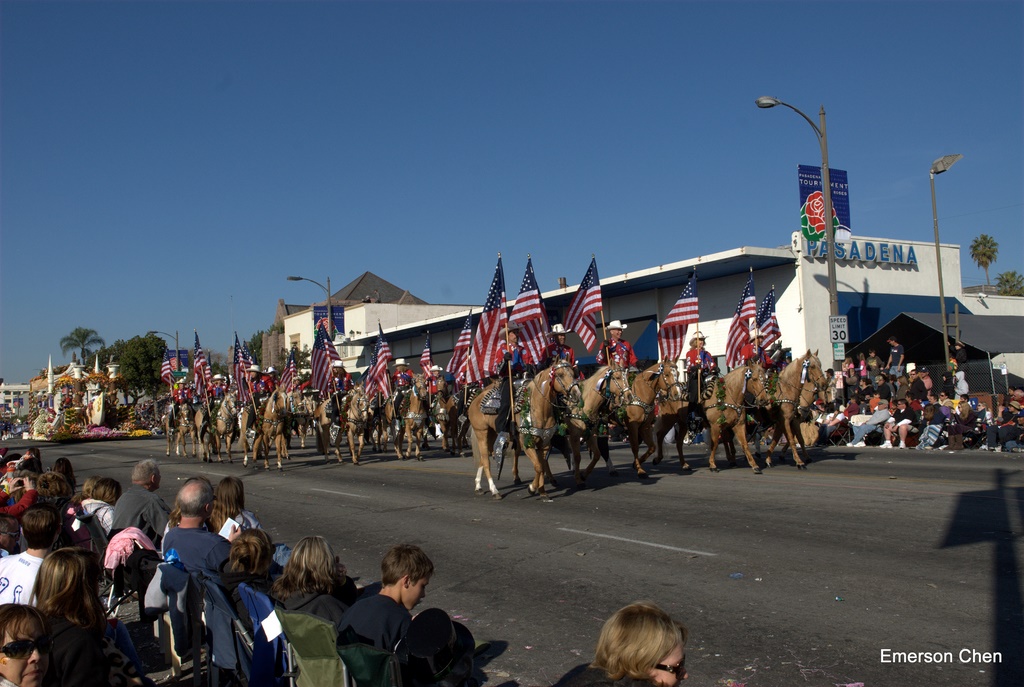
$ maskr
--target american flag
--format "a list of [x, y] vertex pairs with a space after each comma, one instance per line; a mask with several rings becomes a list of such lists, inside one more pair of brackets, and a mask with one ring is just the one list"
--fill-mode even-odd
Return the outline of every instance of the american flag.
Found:
[[420, 359], [420, 364], [424, 374], [429, 375], [431, 374], [431, 368], [433, 365], [429, 330], [426, 335], [426, 338], [424, 346]]
[[240, 344], [236, 331], [233, 352], [233, 372], [237, 389], [237, 398], [239, 405], [247, 403], [251, 398], [251, 391], [247, 382], [247, 370], [250, 364], [247, 347], [246, 349]]
[[658, 334], [659, 351], [663, 360], [677, 360], [683, 354], [683, 347], [689, 324], [698, 324], [699, 319], [696, 274], [694, 273], [690, 278], [680, 297], [666, 317]]
[[545, 352], [548, 341], [548, 320], [532, 265], [532, 259], [528, 258], [526, 269], [519, 294], [510, 314], [509, 321], [518, 323], [522, 326], [521, 339], [534, 361], [542, 361], [545, 356]]
[[295, 357], [295, 349], [293, 348], [290, 352], [288, 361], [282, 375], [279, 386], [285, 393], [289, 393], [293, 391], [297, 380], [297, 367]]
[[596, 326], [594, 314], [601, 311], [603, 306], [596, 262], [596, 257], [592, 261], [571, 303], [565, 322], [565, 327], [578, 333], [588, 351], [592, 350], [597, 341]]
[[194, 382], [197, 389], [204, 398], [206, 394], [207, 386], [212, 383], [212, 371], [210, 365], [200, 344], [197, 332], [195, 332], [195, 339], [193, 360], [194, 376]]
[[332, 365], [335, 360], [341, 359], [323, 327], [316, 327], [314, 343], [311, 353], [311, 366], [312, 370], [311, 381], [314, 388], [320, 391], [321, 397], [330, 395], [332, 388]]
[[465, 369], [472, 340], [472, 312], [470, 312], [466, 319], [463, 327], [458, 339], [455, 344], [452, 356], [446, 367], [446, 371], [453, 374], [457, 381]]
[[476, 332], [468, 362], [467, 381], [471, 383], [483, 380], [496, 366], [496, 348], [507, 322], [505, 291], [502, 262], [499, 256], [495, 271]]
[[366, 375], [365, 389], [367, 394], [371, 394], [379, 392], [386, 395], [390, 394], [390, 378], [388, 374], [388, 367], [391, 360], [391, 352], [389, 344], [385, 338], [380, 324], [378, 324], [378, 338], [375, 344]]
[[171, 349], [165, 348], [165, 352], [162, 363], [160, 376], [161, 380], [170, 385], [173, 385], [172, 371], [177, 367], [176, 351], [172, 353]]
[[757, 325], [764, 338], [762, 345], [765, 349], [781, 338], [781, 333], [776, 314], [774, 286], [761, 302], [757, 315]]
[[756, 318], [757, 312], [757, 306], [754, 287], [753, 275], [751, 272], [738, 304], [727, 336], [726, 359], [727, 363], [730, 368], [736, 367], [743, 363], [741, 353], [743, 348], [749, 341], [749, 322], [751, 318]]

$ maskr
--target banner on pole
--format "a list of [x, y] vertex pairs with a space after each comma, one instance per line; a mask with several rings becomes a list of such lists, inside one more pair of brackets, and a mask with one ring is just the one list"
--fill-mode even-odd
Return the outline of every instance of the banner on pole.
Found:
[[[824, 203], [821, 170], [820, 166], [798, 165], [801, 217], [801, 230], [805, 238], [810, 241], [820, 242], [827, 240], [827, 226], [824, 216]], [[848, 180], [846, 171], [830, 168], [830, 180], [833, 215], [832, 221], [835, 228], [842, 226], [851, 228]]]
[[[332, 305], [331, 309], [331, 313], [334, 323], [334, 330], [328, 332], [329, 336], [333, 336], [334, 331], [345, 333], [344, 322], [344, 306], [338, 305]], [[327, 331], [327, 305], [321, 306], [313, 305], [313, 318], [314, 330], [322, 324]]]

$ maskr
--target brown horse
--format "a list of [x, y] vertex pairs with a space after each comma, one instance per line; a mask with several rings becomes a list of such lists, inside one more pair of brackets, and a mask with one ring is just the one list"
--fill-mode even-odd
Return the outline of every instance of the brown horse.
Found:
[[[272, 443], [275, 449], [278, 470], [283, 471], [282, 459], [289, 460], [288, 449], [288, 441], [291, 429], [288, 400], [285, 393], [278, 391], [274, 391], [267, 400], [264, 406], [252, 448], [255, 465], [261, 452], [264, 456], [264, 469], [269, 471], [269, 448]], [[247, 466], [247, 458], [243, 462], [243, 466]]]
[[[682, 470], [692, 470], [691, 466], [685, 461], [683, 450], [684, 440], [687, 433], [690, 407], [685, 390], [679, 382], [665, 398], [659, 399], [658, 408], [658, 416], [654, 421], [652, 430], [655, 437], [655, 447], [656, 453], [652, 463], [656, 465], [660, 463], [663, 458], [663, 441], [673, 427], [676, 431], [674, 441]], [[672, 365], [675, 371], [675, 360]]]
[[369, 417], [369, 402], [361, 386], [355, 388], [348, 394], [346, 412], [348, 445], [353, 464], [358, 465], [364, 447], [366, 428]]
[[326, 463], [330, 451], [333, 448], [338, 463], [342, 463], [341, 450], [341, 443], [345, 434], [346, 422], [346, 396], [340, 393], [336, 393], [317, 404], [312, 416], [314, 430], [317, 440], [317, 450], [321, 452]]
[[220, 463], [222, 461], [221, 441], [225, 441], [228, 463], [233, 462], [231, 454], [231, 446], [240, 434], [235, 394], [231, 392], [224, 396], [217, 413], [214, 425], [214, 448]]
[[[574, 475], [577, 487], [582, 487], [594, 468], [600, 455], [596, 438], [596, 433], [600, 424], [606, 423], [609, 415], [613, 414], [632, 400], [632, 392], [629, 386], [625, 371], [619, 368], [606, 366], [599, 369], [580, 386], [580, 396], [578, 402], [570, 411], [567, 426], [570, 449], [573, 453]], [[579, 446], [581, 441], [586, 441], [592, 460], [584, 471], [580, 471], [581, 457]], [[606, 459], [609, 474], [615, 474], [610, 459]]]
[[[416, 373], [411, 390], [404, 395], [406, 401], [396, 414], [388, 418], [390, 423], [396, 416], [401, 420], [394, 441], [396, 455], [401, 460], [412, 458], [414, 451], [416, 460], [422, 461], [421, 447], [424, 439], [429, 406], [428, 394], [424, 376]], [[408, 439], [408, 450], [403, 454], [403, 445], [406, 438]], [[394, 403], [387, 407], [394, 412]]]
[[[766, 465], [772, 468], [772, 453], [783, 435], [785, 436], [798, 469], [806, 469], [806, 463], [812, 462], [806, 452], [803, 434], [800, 428], [802, 418], [814, 407], [815, 395], [825, 400], [826, 390], [831, 387], [822, 370], [820, 360], [808, 349], [805, 355], [789, 364], [776, 378], [776, 392], [770, 411], [770, 417], [774, 423], [773, 439], [767, 451]], [[796, 450], [799, 441], [800, 455]], [[781, 455], [779, 462], [785, 462]]]
[[[636, 375], [631, 386], [633, 399], [625, 406], [625, 419], [630, 445], [634, 458], [634, 467], [640, 479], [648, 476], [641, 464], [655, 451], [655, 442], [651, 431], [654, 418], [656, 404], [660, 404], [662, 399], [680, 402], [684, 396], [682, 385], [678, 382], [676, 369], [673, 360], [653, 365]], [[642, 436], [647, 448], [643, 456], [639, 456], [639, 441]]]
[[317, 408], [317, 404], [310, 393], [294, 390], [289, 395], [290, 404], [293, 410], [292, 415], [294, 430], [300, 440], [300, 448], [305, 449], [306, 437], [310, 430], [316, 431], [317, 425], [314, 416]]
[[[729, 429], [737, 437], [749, 463], [755, 474], [761, 474], [761, 470], [750, 451], [746, 435], [746, 426], [747, 410], [766, 407], [770, 402], [766, 387], [767, 382], [764, 371], [760, 366], [755, 364], [736, 368], [717, 380], [713, 393], [702, 404], [710, 433], [709, 450], [709, 467], [712, 472], [718, 472], [715, 460], [715, 452], [722, 437]], [[753, 396], [754, 406], [748, 405], [748, 394]], [[735, 457], [730, 459], [730, 465], [735, 466]]]
[[437, 392], [433, 394], [431, 411], [434, 421], [438, 424], [442, 450], [453, 456], [457, 455], [456, 443], [456, 437], [458, 426], [456, 415], [456, 400], [451, 392], [451, 388], [445, 379], [441, 378], [438, 381]]
[[210, 462], [213, 451], [213, 445], [214, 441], [213, 428], [210, 421], [210, 414], [209, 407], [203, 403], [195, 406], [193, 423], [194, 422], [196, 437], [202, 449], [202, 458], [203, 462]]
[[170, 456], [171, 449], [173, 444], [176, 456], [187, 456], [186, 437], [192, 438], [192, 456], [197, 458], [197, 437], [193, 411], [189, 405], [182, 403], [180, 404], [172, 401], [168, 407], [162, 422], [167, 439], [167, 448], [166, 455]]

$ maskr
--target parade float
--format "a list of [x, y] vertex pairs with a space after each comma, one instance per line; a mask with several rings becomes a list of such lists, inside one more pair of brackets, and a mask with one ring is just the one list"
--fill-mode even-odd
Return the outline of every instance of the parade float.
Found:
[[119, 404], [119, 396], [124, 390], [123, 378], [118, 375], [119, 367], [112, 359], [102, 370], [97, 354], [93, 370], [88, 372], [74, 355], [70, 364], [55, 369], [51, 362], [45, 374], [31, 380], [31, 405], [29, 415], [30, 435], [32, 439], [54, 442], [115, 439], [130, 437], [151, 436], [151, 432], [138, 422], [134, 406]]

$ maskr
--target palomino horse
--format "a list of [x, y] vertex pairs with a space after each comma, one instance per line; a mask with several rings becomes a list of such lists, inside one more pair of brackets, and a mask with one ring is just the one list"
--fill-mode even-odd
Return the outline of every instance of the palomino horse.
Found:
[[[678, 383], [665, 398], [660, 399], [658, 405], [658, 415], [653, 424], [656, 454], [651, 463], [658, 465], [663, 458], [663, 441], [673, 427], [676, 429], [674, 441], [682, 470], [692, 470], [691, 466], [684, 460], [683, 447], [688, 428], [690, 406], [682, 383]], [[676, 361], [671, 361], [674, 370]]]
[[346, 396], [340, 392], [336, 392], [316, 406], [312, 416], [317, 442], [317, 448], [322, 454], [326, 462], [329, 453], [333, 447], [338, 463], [342, 463], [341, 450], [341, 443], [346, 423]]
[[221, 441], [225, 441], [228, 463], [233, 462], [231, 454], [231, 446], [238, 437], [240, 433], [238, 419], [238, 412], [236, 404], [236, 395], [232, 392], [228, 392], [221, 401], [214, 426], [215, 430], [215, 451], [218, 457], [218, 462], [222, 461]]
[[369, 401], [361, 387], [356, 387], [348, 394], [346, 412], [348, 444], [353, 464], [358, 465], [363, 450], [367, 424], [369, 416]]
[[[731, 430], [739, 441], [750, 466], [756, 474], [761, 474], [761, 470], [750, 451], [747, 441], [746, 432], [747, 410], [764, 407], [771, 403], [766, 388], [766, 380], [764, 370], [757, 364], [749, 366], [741, 366], [729, 372], [725, 377], [718, 379], [713, 394], [702, 403], [709, 428], [709, 467], [712, 472], [718, 472], [715, 460], [715, 452], [719, 442], [726, 430]], [[753, 406], [748, 405], [748, 398], [753, 397]], [[735, 458], [731, 458], [730, 464], [735, 466]]]
[[[428, 394], [425, 380], [422, 374], [416, 374], [414, 380], [411, 391], [405, 394], [405, 401], [402, 409], [395, 409], [393, 402], [387, 407], [396, 414], [388, 418], [391, 423], [396, 416], [401, 420], [394, 441], [396, 455], [401, 460], [412, 458], [414, 450], [416, 460], [422, 461], [421, 447], [424, 439], [429, 406], [427, 398]], [[409, 446], [407, 451], [403, 453], [404, 439], [408, 439]]]
[[186, 437], [190, 437], [192, 441], [192, 456], [197, 457], [197, 437], [193, 410], [185, 403], [180, 404], [172, 401], [169, 405], [166, 413], [163, 418], [163, 425], [167, 440], [167, 448], [166, 455], [170, 457], [172, 442], [174, 446], [175, 455], [179, 456], [183, 455], [187, 456]]
[[[575, 407], [571, 408], [567, 424], [570, 448], [573, 454], [574, 476], [578, 488], [582, 487], [594, 468], [600, 455], [596, 439], [599, 424], [606, 423], [609, 415], [616, 412], [633, 398], [624, 369], [606, 366], [598, 369], [596, 373], [587, 379], [580, 388], [580, 397]], [[584, 471], [580, 471], [581, 457], [579, 447], [580, 442], [586, 440], [591, 458], [589, 465]], [[610, 459], [606, 459], [609, 474], [615, 474]]]
[[[278, 470], [283, 471], [282, 459], [290, 459], [288, 452], [288, 441], [291, 429], [291, 422], [289, 414], [289, 406], [286, 394], [279, 391], [274, 391], [267, 400], [264, 406], [260, 423], [256, 429], [256, 437], [252, 446], [254, 467], [262, 450], [264, 457], [264, 469], [269, 471], [269, 448], [272, 443], [275, 448]], [[243, 462], [243, 466], [247, 466], [247, 457]]]
[[202, 448], [202, 458], [203, 462], [209, 462], [212, 456], [214, 439], [213, 432], [213, 428], [210, 421], [210, 412], [208, 406], [203, 404], [199, 404], [195, 406], [194, 415], [194, 423], [196, 435], [198, 442]]
[[456, 401], [446, 380], [441, 377], [438, 381], [437, 392], [433, 394], [431, 412], [433, 419], [439, 425], [442, 450], [447, 451], [453, 456], [457, 455], [456, 442], [456, 436], [458, 425], [456, 414]]
[[369, 402], [368, 417], [366, 428], [366, 437], [373, 445], [375, 453], [386, 451], [388, 442], [388, 422], [386, 412], [387, 402], [379, 392], [375, 392], [372, 396], [368, 395]]
[[[681, 401], [684, 395], [682, 385], [678, 383], [676, 368], [671, 360], [650, 367], [636, 375], [631, 386], [632, 398], [625, 407], [625, 419], [630, 445], [634, 458], [634, 467], [640, 479], [648, 476], [641, 464], [655, 451], [655, 443], [651, 430], [654, 417], [655, 405], [663, 399]], [[639, 456], [639, 443], [642, 436], [647, 448], [643, 456]]]
[[[559, 416], [565, 417], [568, 404], [574, 402], [578, 391], [573, 368], [569, 363], [559, 360], [549, 368], [540, 371], [524, 389], [518, 410], [518, 419], [516, 425], [521, 444], [535, 471], [534, 478], [527, 491], [532, 495], [539, 494], [545, 500], [550, 500], [544, 489], [545, 477], [556, 487], [547, 459], [553, 437], [558, 430]], [[489, 461], [483, 457], [478, 468], [476, 484], [478, 491], [480, 487], [481, 470], [486, 472], [490, 484]], [[518, 484], [517, 454], [513, 464], [514, 481]]]
[[292, 414], [294, 430], [300, 440], [300, 447], [304, 449], [307, 434], [311, 428], [316, 432], [317, 426], [314, 415], [318, 406], [310, 393], [294, 390], [289, 394], [290, 404], [293, 410]]
[[[777, 394], [770, 410], [770, 416], [774, 423], [774, 432], [772, 442], [767, 450], [766, 465], [772, 467], [772, 453], [784, 434], [793, 454], [794, 461], [798, 469], [806, 469], [806, 463], [812, 462], [807, 455], [803, 434], [799, 427], [803, 417], [813, 408], [815, 396], [822, 396], [830, 386], [822, 370], [820, 360], [808, 349], [805, 355], [789, 364], [777, 378]], [[803, 458], [797, 453], [797, 440]], [[781, 455], [780, 462], [785, 462]]]

